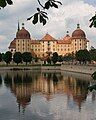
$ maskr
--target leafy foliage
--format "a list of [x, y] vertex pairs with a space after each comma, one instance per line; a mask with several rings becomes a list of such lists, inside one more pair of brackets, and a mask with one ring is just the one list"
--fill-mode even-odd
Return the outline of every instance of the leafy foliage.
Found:
[[16, 52], [13, 56], [13, 60], [16, 64], [17, 62], [17, 65], [22, 62], [22, 54], [20, 52]]
[[70, 53], [66, 55], [63, 57], [63, 60], [67, 62], [72, 61], [75, 59], [73, 52], [72, 54]]
[[[47, 13], [44, 11], [47, 10], [52, 7], [57, 8], [58, 8], [58, 4], [62, 5], [63, 4], [59, 1], [51, 0], [47, 0], [49, 1], [45, 2], [44, 7], [41, 3], [40, 0], [37, 0], [39, 4], [42, 8], [44, 10], [40, 10], [40, 8], [37, 8], [37, 13], [36, 13], [28, 18], [27, 19], [27, 20], [31, 20], [33, 17], [32, 23], [35, 25], [38, 21], [44, 25], [45, 25], [48, 19]], [[8, 4], [11, 5], [13, 4], [13, 1], [11, 0], [0, 0], [0, 9], [6, 7]]]
[[56, 52], [54, 52], [52, 58], [53, 63], [54, 63], [55, 65], [58, 60], [58, 53]]
[[96, 49], [92, 47], [91, 46], [91, 50], [89, 50], [91, 56], [91, 60], [96, 61]]
[[32, 56], [30, 52], [24, 52], [22, 55], [23, 62], [26, 62], [26, 66], [27, 64], [27, 63], [32, 61]]
[[12, 58], [12, 53], [9, 51], [8, 51], [4, 54], [3, 59], [6, 63], [7, 65], [11, 62]]
[[96, 70], [91, 76], [95, 81], [96, 79]]
[[49, 56], [47, 59], [48, 64], [51, 64], [51, 58]]
[[2, 60], [2, 54], [0, 52], [0, 63]]
[[0, 8], [3, 8], [7, 6], [7, 4], [12, 5], [13, 4], [12, 0], [0, 0]]
[[96, 83], [95, 85], [89, 86], [88, 89], [91, 93], [92, 91], [95, 90], [96, 90]]
[[[48, 0], [45, 4], [44, 8], [46, 9], [50, 9], [48, 8], [53, 7], [58, 8], [58, 4], [57, 6], [58, 3], [62, 5], [63, 4], [59, 1], [52, 0]], [[56, 3], [57, 3], [57, 4], [56, 5]]]
[[32, 16], [27, 19], [27, 20], [31, 20], [29, 19], [33, 18], [32, 23], [35, 25], [39, 20], [41, 24], [42, 23], [44, 26], [46, 24], [48, 17], [47, 18], [47, 13], [43, 11], [40, 11], [39, 7], [38, 9], [37, 7], [37, 11], [39, 11]]
[[81, 64], [81, 62], [86, 63], [86, 62], [91, 60], [90, 54], [88, 50], [84, 49], [86, 50], [80, 50], [77, 52], [76, 53], [76, 58]]
[[89, 27], [95, 27], [96, 29], [96, 14], [89, 20], [91, 23]]
[[[96, 90], [96, 84], [94, 84], [88, 87], [88, 89], [92, 92], [94, 90]], [[93, 79], [94, 80], [96, 80], [96, 70], [91, 76]]]
[[[32, 22], [34, 25], [39, 22], [38, 21], [44, 25], [45, 25], [48, 19], [47, 12], [45, 12], [46, 9], [48, 10], [50, 8], [52, 7], [58, 8], [58, 5], [57, 5], [58, 3], [62, 5], [62, 3], [60, 1], [55, 1], [55, 0], [49, 0], [46, 2], [44, 6], [40, 3], [40, 0], [38, 0], [39, 5], [43, 8], [43, 10], [40, 10], [40, 8], [37, 8], [37, 13], [36, 13], [30, 17], [31, 17], [27, 18], [27, 20], [31, 20], [32, 19]], [[57, 3], [57, 4], [56, 3]], [[33, 18], [33, 19], [32, 18]]]
[[58, 62], [63, 62], [63, 57], [64, 56], [60, 55], [58, 57]]

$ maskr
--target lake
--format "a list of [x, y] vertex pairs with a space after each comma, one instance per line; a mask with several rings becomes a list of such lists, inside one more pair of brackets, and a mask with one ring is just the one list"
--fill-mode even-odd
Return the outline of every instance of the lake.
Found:
[[57, 71], [43, 71], [36, 70], [32, 71], [0, 71], [0, 120], [96, 120], [96, 93], [95, 91], [91, 92], [88, 91], [88, 86], [92, 83], [92, 79], [90, 75], [74, 73], [65, 72]]

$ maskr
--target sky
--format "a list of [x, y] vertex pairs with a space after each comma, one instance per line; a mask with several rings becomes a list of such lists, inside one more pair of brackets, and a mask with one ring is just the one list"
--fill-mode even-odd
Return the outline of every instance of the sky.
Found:
[[[48, 33], [57, 39], [61, 39], [66, 35], [66, 31], [69, 31], [70, 36], [71, 36], [73, 31], [77, 28], [77, 24], [79, 23], [80, 24], [80, 28], [85, 32], [87, 38], [90, 42], [89, 43], [89, 49], [90, 47], [90, 46], [94, 46], [96, 49], [96, 28], [90, 28], [89, 26], [90, 24], [89, 19], [93, 16], [95, 15], [96, 7], [96, 0], [59, 0], [61, 1], [63, 5], [59, 5], [59, 9], [53, 8], [47, 11], [49, 19], [46, 25], [44, 27], [42, 24], [38, 23], [35, 25], [33, 25], [31, 21], [27, 21], [27, 18], [34, 14], [36, 12], [36, 8], [39, 7], [40, 7], [37, 1], [38, 0], [13, 0], [14, 4], [12, 6], [8, 6], [3, 9], [0, 10], [0, 52], [4, 52], [8, 51], [8, 47], [10, 43], [16, 36], [18, 21], [19, 19], [20, 26], [22, 29], [22, 23], [26, 24], [25, 25], [25, 28], [30, 32], [32, 40], [33, 39], [41, 39], [47, 33]], [[44, 3], [45, 1], [46, 0], [41, 0], [41, 3]]]

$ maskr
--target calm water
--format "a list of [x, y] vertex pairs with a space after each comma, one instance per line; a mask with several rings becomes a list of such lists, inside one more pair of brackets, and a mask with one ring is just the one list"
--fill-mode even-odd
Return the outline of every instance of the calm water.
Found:
[[96, 95], [95, 91], [91, 93], [87, 89], [87, 87], [91, 84], [91, 80], [90, 76], [81, 74], [64, 73], [58, 72], [57, 73], [53, 71], [52, 72], [30, 71], [19, 71], [15, 72], [9, 71], [5, 71], [7, 72], [0, 72], [0, 120], [96, 120]]

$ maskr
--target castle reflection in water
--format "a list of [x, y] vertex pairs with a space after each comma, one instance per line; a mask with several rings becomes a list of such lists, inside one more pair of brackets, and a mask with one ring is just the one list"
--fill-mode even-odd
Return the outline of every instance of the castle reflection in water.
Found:
[[[34, 94], [38, 94], [38, 93], [42, 94], [45, 99], [46, 97], [46, 101], [51, 101], [54, 97], [55, 94], [63, 94], [67, 96], [67, 104], [70, 104], [70, 101], [71, 99], [75, 102], [79, 109], [81, 109], [81, 105], [86, 99], [88, 92], [87, 88], [90, 83], [89, 81], [85, 81], [80, 79], [80, 77], [76, 77], [65, 75], [60, 72], [57, 73], [53, 72], [49, 73], [51, 72], [46, 73], [38, 71], [34, 72], [30, 71], [18, 71], [16, 72], [6, 72], [3, 77], [4, 77], [4, 83], [6, 86], [6, 87], [10, 88], [10, 90], [15, 96], [16, 97], [19, 109], [19, 113], [20, 111], [20, 107], [22, 107], [24, 111], [26, 107], [29, 103], [30, 103], [32, 98], [30, 97]], [[2, 79], [0, 76], [0, 83], [2, 86]], [[94, 94], [92, 98], [94, 101]]]

